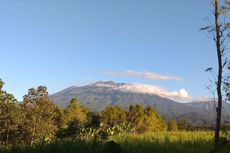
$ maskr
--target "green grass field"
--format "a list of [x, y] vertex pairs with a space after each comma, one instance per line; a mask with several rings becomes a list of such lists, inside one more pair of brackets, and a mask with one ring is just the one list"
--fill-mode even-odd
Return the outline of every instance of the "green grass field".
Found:
[[[213, 133], [209, 132], [160, 132], [158, 133], [153, 133], [134, 135], [129, 134], [119, 135], [110, 138], [110, 140], [113, 140], [120, 145], [123, 149], [123, 153], [209, 153], [213, 148]], [[101, 148], [103, 148], [103, 142], [97, 142], [95, 146], [94, 146], [92, 141], [82, 140], [63, 140], [44, 145], [27, 146], [21, 147], [23, 146], [15, 146], [10, 150], [6, 152], [13, 153], [100, 153]], [[229, 143], [221, 148], [218, 153], [230, 153], [230, 145]], [[230, 133], [221, 134], [229, 140], [230, 140]], [[2, 153], [7, 151], [1, 151]]]
[[[129, 135], [117, 136], [113, 138], [113, 139], [121, 145], [125, 151], [125, 152], [136, 153], [206, 153], [211, 152], [209, 151], [213, 149], [213, 133], [209, 132], [158, 132], [160, 133], [155, 133], [139, 135]], [[230, 145], [227, 145], [223, 152], [230, 153]], [[228, 133], [225, 137], [229, 137]]]

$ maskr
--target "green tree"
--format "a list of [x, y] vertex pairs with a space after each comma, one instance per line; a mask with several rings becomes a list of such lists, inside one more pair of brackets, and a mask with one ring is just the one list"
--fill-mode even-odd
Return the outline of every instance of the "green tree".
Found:
[[167, 121], [167, 130], [170, 131], [178, 131], [178, 127], [176, 121], [172, 119], [171, 119]]
[[139, 105], [134, 105], [136, 106], [131, 105], [127, 114], [127, 121], [135, 126], [136, 131], [139, 133], [154, 131], [162, 131], [166, 130], [166, 125], [159, 115], [157, 113], [153, 108], [149, 106], [145, 108], [143, 106]]
[[61, 129], [64, 125], [63, 126], [64, 122], [64, 110], [58, 106], [56, 106], [57, 117], [55, 123], [56, 121], [58, 129]]
[[2, 90], [3, 84], [4, 84], [3, 81], [0, 80], [0, 128], [0, 146], [8, 146], [8, 145], [20, 140], [22, 135], [21, 128], [24, 117], [24, 115], [21, 109], [21, 107], [19, 103], [17, 103], [17, 102], [13, 95], [8, 93], [7, 92]]
[[24, 111], [26, 115], [26, 119], [24, 123], [24, 128], [26, 141], [30, 142], [32, 145], [34, 142], [39, 143], [43, 143], [43, 142], [51, 139], [54, 138], [57, 130], [58, 122], [57, 124], [59, 113], [58, 115], [59, 112], [56, 106], [50, 99], [47, 90], [48, 89], [44, 86], [40, 86], [36, 89], [32, 88], [33, 89], [29, 89], [28, 94], [25, 95], [23, 101], [23, 105]]
[[100, 127], [101, 119], [100, 114], [98, 113], [93, 112], [89, 112], [88, 114], [87, 123], [87, 127], [94, 128], [99, 128]]
[[64, 124], [63, 128], [67, 128], [70, 123], [70, 122], [74, 121], [75, 122], [79, 122], [85, 124], [87, 121], [89, 110], [81, 105], [77, 98], [72, 98], [68, 106], [64, 111], [63, 118], [63, 126]]
[[146, 131], [165, 131], [167, 128], [167, 126], [163, 120], [158, 114], [154, 108], [149, 106], [147, 106], [144, 111], [145, 116], [144, 125]]
[[143, 129], [144, 119], [145, 115], [144, 114], [144, 107], [140, 105], [131, 105], [129, 108], [129, 110], [127, 114], [127, 121], [135, 126], [135, 130], [140, 133], [141, 132], [146, 132]]
[[192, 123], [187, 122], [189, 121], [183, 120], [179, 120], [177, 123], [178, 129], [181, 131], [190, 131], [194, 130], [194, 127], [190, 124]]
[[108, 106], [110, 107], [106, 107], [101, 113], [101, 122], [111, 127], [112, 127], [118, 124], [121, 124], [126, 121], [126, 113], [123, 109], [118, 106]]
[[2, 90], [4, 83], [0, 78], [0, 97], [2, 94]]

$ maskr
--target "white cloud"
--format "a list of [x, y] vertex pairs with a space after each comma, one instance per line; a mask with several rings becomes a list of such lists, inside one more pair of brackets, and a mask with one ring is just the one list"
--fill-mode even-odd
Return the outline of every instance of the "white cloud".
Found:
[[152, 94], [159, 95], [159, 96], [167, 98], [178, 101], [187, 101], [192, 99], [192, 98], [185, 89], [180, 89], [176, 91], [170, 91], [161, 87], [157, 86], [150, 85], [136, 84], [132, 84], [130, 85], [124, 85], [124, 86], [120, 88], [126, 90], [131, 90], [136, 92]]
[[108, 72], [105, 74], [115, 76], [131, 77], [137, 77], [142, 78], [148, 80], [174, 80], [178, 81], [182, 80], [182, 78], [175, 76], [164, 75], [151, 72], [147, 71], [143, 72], [139, 72], [130, 70], [126, 71], [116, 72]]
[[191, 101], [195, 103], [198, 102], [207, 102], [214, 101], [214, 98], [212, 98], [208, 96], [205, 96], [201, 97], [193, 98], [193, 101]]
[[[188, 102], [192, 100], [192, 98], [185, 89], [181, 89], [174, 91], [170, 91], [161, 87], [152, 85], [138, 84], [121, 84], [119, 85], [110, 85], [109, 88], [110, 87], [114, 90], [120, 90], [126, 92], [132, 92], [141, 93], [150, 94], [159, 95], [157, 96], [168, 98], [176, 101], [183, 102]], [[107, 84], [97, 84], [97, 86], [104, 86], [108, 87], [108, 86]]]

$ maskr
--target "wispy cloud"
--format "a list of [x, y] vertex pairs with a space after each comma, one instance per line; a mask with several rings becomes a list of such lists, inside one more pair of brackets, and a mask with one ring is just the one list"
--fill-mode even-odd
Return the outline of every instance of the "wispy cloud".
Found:
[[211, 96], [204, 96], [202, 97], [197, 97], [193, 98], [193, 101], [191, 101], [195, 103], [198, 102], [212, 102], [213, 101], [214, 103], [215, 99], [210, 97]]
[[107, 75], [117, 76], [128, 77], [137, 77], [142, 78], [148, 80], [174, 80], [179, 81], [183, 79], [181, 78], [176, 76], [164, 75], [151, 72], [148, 71], [142, 72], [135, 71], [129, 70], [125, 71], [117, 72], [106, 72]]

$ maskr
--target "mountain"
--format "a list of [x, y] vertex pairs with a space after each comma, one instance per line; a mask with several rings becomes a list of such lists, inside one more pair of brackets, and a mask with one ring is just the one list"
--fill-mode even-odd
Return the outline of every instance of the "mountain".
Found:
[[[175, 101], [165, 97], [160, 96], [159, 94], [155, 93], [144, 85], [140, 85], [121, 83], [116, 83], [111, 81], [105, 82], [100, 81], [89, 85], [77, 87], [73, 86], [63, 90], [50, 96], [51, 99], [58, 105], [65, 108], [73, 97], [77, 97], [81, 102], [85, 106], [89, 108], [93, 111], [98, 112], [102, 110], [107, 106], [113, 105], [117, 105], [127, 109], [130, 105], [139, 104], [146, 106], [153, 106], [162, 117], [167, 118], [173, 118], [179, 120], [187, 120], [193, 124], [200, 125], [209, 125], [213, 123], [215, 118], [215, 110], [211, 102], [203, 102], [183, 103], [179, 103]], [[224, 102], [223, 115], [223, 122], [230, 122], [230, 104]]]
[[[198, 102], [186, 103], [186, 105], [190, 106], [195, 109], [199, 108], [200, 109], [208, 111], [215, 111], [215, 107], [216, 107], [214, 102], [212, 101], [205, 101], [201, 102]], [[223, 107], [222, 112], [224, 113], [228, 113], [230, 116], [230, 104], [225, 102], [223, 102], [222, 105]]]
[[[216, 117], [215, 104], [213, 101], [205, 101], [201, 102], [197, 102], [187, 103], [183, 104], [192, 107], [192, 110], [188, 113], [182, 114], [176, 117], [178, 121], [179, 120], [185, 120], [191, 123], [193, 123], [193, 125], [205, 125], [207, 126], [215, 122]], [[229, 103], [223, 102], [222, 105], [222, 123], [225, 124], [230, 124], [230, 105]]]

